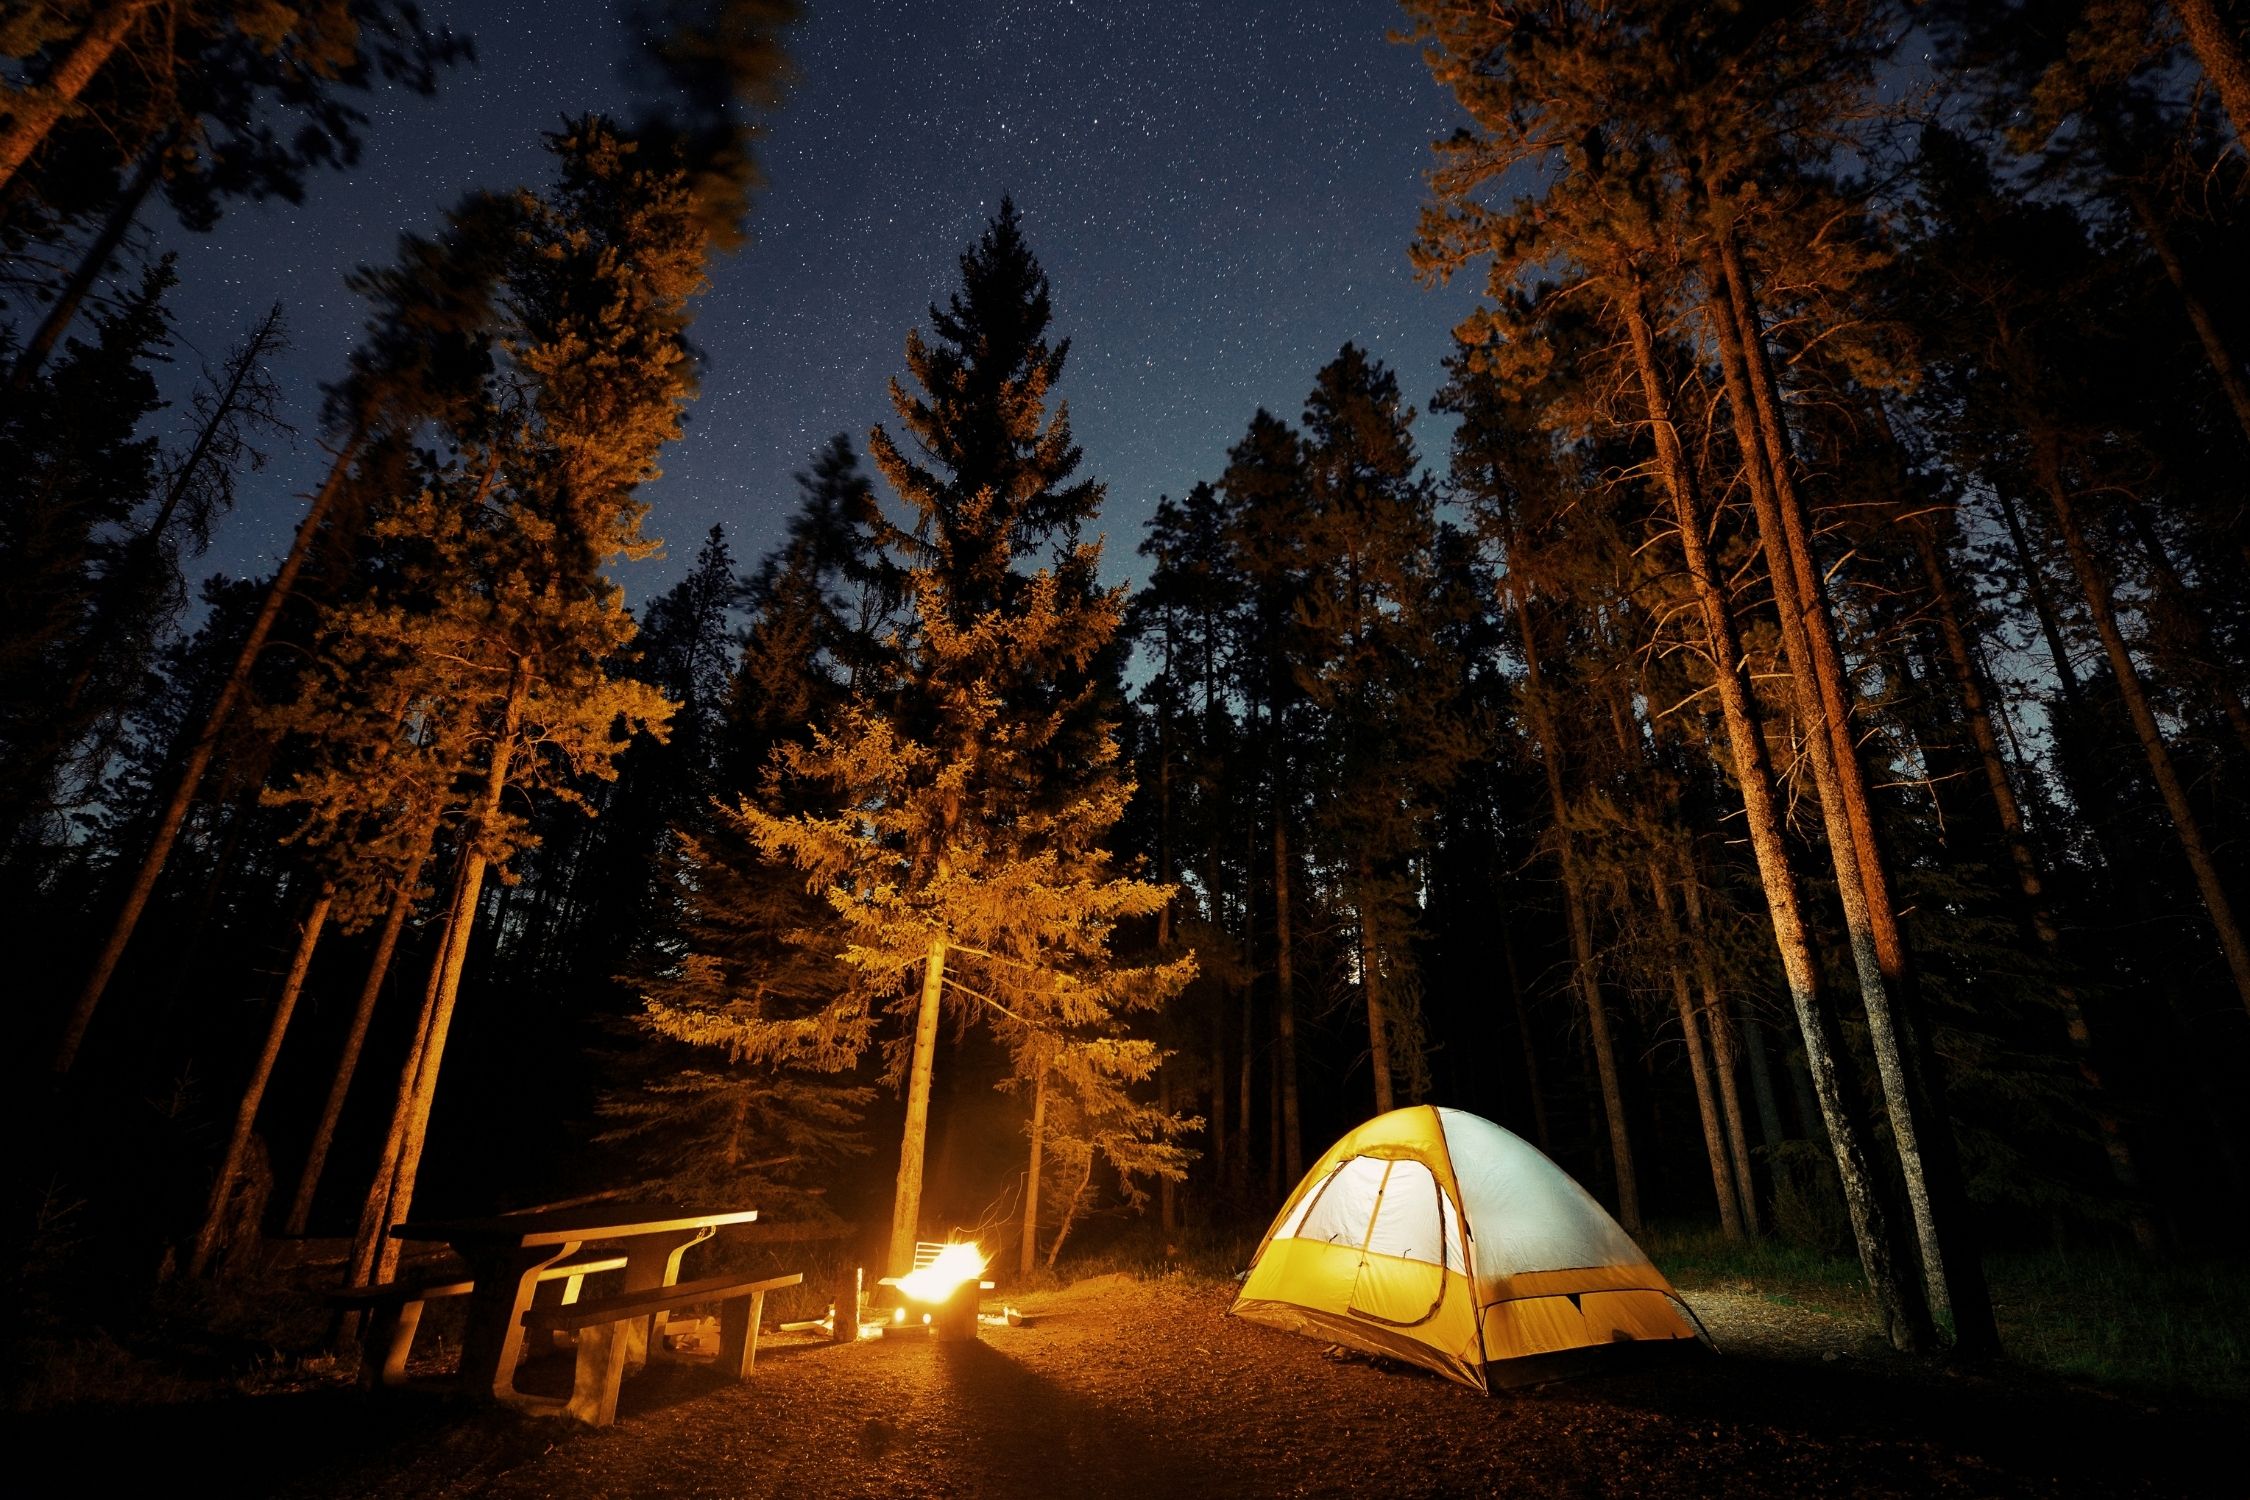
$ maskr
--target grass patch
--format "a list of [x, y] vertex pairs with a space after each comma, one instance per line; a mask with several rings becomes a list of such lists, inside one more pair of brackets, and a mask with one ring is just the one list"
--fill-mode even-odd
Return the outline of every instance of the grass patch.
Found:
[[[2134, 1393], [2250, 1401], [2250, 1313], [2239, 1294], [2250, 1270], [2239, 1258], [2160, 1262], [2110, 1248], [1994, 1253], [1986, 1263], [2004, 1348], [2012, 1361], [2046, 1373]], [[1857, 1261], [1770, 1239], [1738, 1244], [1709, 1228], [1659, 1227], [1644, 1233], [1640, 1242], [1677, 1286], [1759, 1294], [1771, 1301], [1848, 1315], [1864, 1315], [1869, 1306]]]
[[2081, 1249], [1995, 1255], [1987, 1262], [2004, 1346], [2016, 1360], [2067, 1377], [2130, 1390], [2241, 1401], [2250, 1399], [2250, 1313], [2244, 1310], [2241, 1289], [2250, 1271], [2239, 1259], [2155, 1263], [2126, 1252]]
[[1674, 1284], [1687, 1289], [1705, 1288], [1758, 1295], [1784, 1306], [1803, 1306], [1846, 1316], [1863, 1316], [1870, 1310], [1858, 1264], [1772, 1237], [1751, 1241], [1730, 1241], [1713, 1228], [1676, 1226], [1648, 1228], [1638, 1241]]

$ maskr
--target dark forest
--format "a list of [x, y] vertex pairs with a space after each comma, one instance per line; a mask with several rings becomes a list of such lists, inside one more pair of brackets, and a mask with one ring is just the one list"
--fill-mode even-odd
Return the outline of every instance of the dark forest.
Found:
[[[1128, 526], [1072, 425], [1071, 287], [1043, 264], [1040, 204], [1002, 199], [895, 360], [882, 422], [804, 452], [795, 494], [755, 497], [774, 524], [678, 535], [656, 483], [709, 365], [698, 298], [759, 223], [761, 123], [788, 106], [793, 0], [636, 4], [633, 110], [552, 119], [543, 178], [430, 203], [352, 283], [363, 331], [331, 351], [316, 432], [292, 427], [272, 363], [291, 338], [288, 285], [245, 289], [231, 348], [182, 346], [171, 240], [349, 177], [373, 99], [474, 87], [476, 7], [375, 0], [84, 0], [0, 6], [0, 920], [13, 1016], [0, 1327], [19, 1413], [166, 1402], [154, 1369], [260, 1360], [345, 1391], [367, 1327], [330, 1294], [406, 1285], [424, 1251], [398, 1225], [626, 1202], [759, 1211], [715, 1266], [807, 1276], [770, 1306], [850, 1340], [841, 1287], [911, 1270], [918, 1241], [976, 1241], [1002, 1320], [1097, 1273], [1233, 1287], [1329, 1145], [1370, 1118], [1428, 1103], [1493, 1121], [1574, 1178], [1673, 1281], [1832, 1306], [1862, 1367], [2133, 1392], [2195, 1427], [2242, 1398], [2250, 1004], [2250, 12], [2237, 0], [1407, 3], [1387, 20], [1468, 122], [1432, 114], [1423, 213], [1392, 236], [1418, 278], [1479, 289], [1438, 389], [1413, 390], [1361, 340], [1301, 373], [1302, 403], [1241, 411], [1226, 460]], [[320, 454], [273, 571], [230, 577], [207, 556], [287, 444]], [[1413, 1481], [1372, 1469], [1325, 1482], [1393, 1494], [1501, 1487], [1500, 1470]], [[894, 1481], [766, 1468], [751, 1491], [860, 1493]], [[1699, 1492], [1716, 1481], [1669, 1470], [1586, 1481], [1588, 1493]], [[1922, 1484], [1842, 1446], [1826, 1485]], [[668, 546], [678, 581], [651, 597], [635, 571]], [[1306, 1483], [1247, 1466], [1211, 1494]]]

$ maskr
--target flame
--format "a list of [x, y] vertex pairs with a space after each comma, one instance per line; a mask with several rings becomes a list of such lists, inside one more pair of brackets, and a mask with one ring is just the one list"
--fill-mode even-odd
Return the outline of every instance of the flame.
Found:
[[897, 1283], [899, 1291], [910, 1301], [935, 1304], [945, 1301], [964, 1284], [980, 1279], [988, 1261], [974, 1243], [947, 1244], [931, 1263], [900, 1278]]

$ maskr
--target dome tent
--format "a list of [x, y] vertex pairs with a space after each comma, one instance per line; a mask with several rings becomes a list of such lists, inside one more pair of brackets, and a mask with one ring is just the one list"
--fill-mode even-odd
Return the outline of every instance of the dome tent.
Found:
[[1634, 1241], [1585, 1190], [1533, 1146], [1498, 1125], [1462, 1111], [1425, 1105], [1391, 1111], [1348, 1132], [1304, 1175], [1261, 1244], [1231, 1312], [1252, 1321], [1412, 1362], [1482, 1390], [1510, 1384], [1540, 1365], [1512, 1366], [1508, 1362], [1622, 1342], [1686, 1340], [1700, 1336], [1692, 1314]]

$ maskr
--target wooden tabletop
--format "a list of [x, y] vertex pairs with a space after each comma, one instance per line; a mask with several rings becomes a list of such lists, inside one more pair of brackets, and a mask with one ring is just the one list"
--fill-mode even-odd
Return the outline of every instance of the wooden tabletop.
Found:
[[479, 1241], [505, 1243], [526, 1247], [609, 1240], [750, 1223], [758, 1217], [756, 1210], [692, 1211], [665, 1204], [595, 1204], [559, 1209], [545, 1209], [473, 1219], [408, 1222], [391, 1227], [390, 1235], [400, 1240], [457, 1244]]

